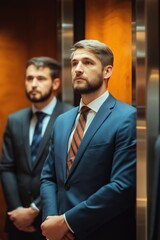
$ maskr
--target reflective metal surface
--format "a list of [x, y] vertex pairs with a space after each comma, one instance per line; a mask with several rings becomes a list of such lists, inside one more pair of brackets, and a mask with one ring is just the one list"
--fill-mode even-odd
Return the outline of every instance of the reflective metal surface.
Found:
[[[148, 212], [147, 216], [148, 222], [148, 236], [150, 236], [151, 231], [151, 227], [153, 227], [151, 220], [153, 216], [153, 211], [151, 211], [151, 205], [153, 208], [153, 196], [154, 184], [153, 186], [155, 174], [154, 172], [155, 168], [155, 144], [157, 137], [159, 133], [159, 116], [160, 112], [159, 111], [159, 53], [160, 55], [159, 48], [159, 1], [155, 0], [153, 1], [146, 1], [146, 16], [147, 28], [146, 32], [147, 40], [146, 48], [147, 56], [147, 62], [146, 66], [147, 76], [147, 130], [147, 182]], [[155, 238], [150, 240], [160, 240]], [[156, 220], [159, 221], [159, 219]]]
[[135, 67], [136, 71], [136, 95], [137, 117], [137, 240], [149, 240], [150, 226], [152, 198], [154, 171], [154, 149], [155, 141], [158, 135], [159, 129], [159, 23], [158, 0], [151, 1], [137, 0], [136, 2], [136, 39], [135, 43], [136, 47]]
[[143, 120], [137, 120], [137, 240], [147, 240], [147, 188], [146, 190], [147, 182], [147, 173], [146, 154], [146, 122]]
[[69, 51], [73, 44], [73, 39], [74, 35], [73, 30], [73, 0], [57, 0], [59, 6], [60, 12], [59, 20], [58, 25], [58, 30], [59, 34], [58, 38], [59, 46], [60, 58], [59, 56], [62, 66], [62, 100], [66, 102], [66, 103], [73, 104], [73, 99], [74, 95], [72, 89], [71, 77], [70, 68], [70, 51]]
[[133, 31], [133, 36], [135, 34], [135, 38], [133, 39], [133, 43], [135, 47], [135, 69], [136, 75], [135, 73], [136, 83], [136, 96], [137, 118], [137, 212], [136, 210], [137, 216], [137, 240], [147, 240], [147, 163], [146, 161], [147, 157], [146, 153], [147, 149], [146, 142], [146, 138], [147, 134], [146, 129], [146, 44], [145, 46], [146, 40], [145, 9], [145, 5], [144, 1], [137, 0], [135, 3], [135, 9], [136, 13], [135, 20], [135, 33]]

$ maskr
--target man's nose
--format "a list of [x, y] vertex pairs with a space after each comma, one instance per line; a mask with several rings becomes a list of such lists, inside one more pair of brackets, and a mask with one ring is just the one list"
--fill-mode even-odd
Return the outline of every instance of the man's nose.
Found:
[[76, 74], [78, 72], [83, 72], [83, 68], [81, 63], [79, 62], [76, 66], [75, 70]]
[[33, 78], [32, 81], [32, 86], [37, 86], [38, 81], [37, 78]]

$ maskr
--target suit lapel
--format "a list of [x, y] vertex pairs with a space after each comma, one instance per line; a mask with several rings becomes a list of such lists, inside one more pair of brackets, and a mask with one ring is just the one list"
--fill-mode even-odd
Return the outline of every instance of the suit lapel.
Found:
[[32, 111], [30, 107], [28, 110], [27, 108], [26, 115], [24, 115], [24, 118], [22, 124], [23, 131], [22, 135], [23, 134], [22, 138], [24, 141], [24, 149], [26, 156], [27, 161], [25, 162], [28, 164], [30, 169], [32, 168], [31, 161], [31, 155], [29, 143], [29, 130], [30, 122], [32, 115]]
[[46, 147], [48, 140], [50, 139], [53, 128], [54, 123], [56, 119], [60, 114], [61, 112], [62, 114], [62, 103], [60, 103], [57, 99], [57, 103], [53, 111], [50, 119], [46, 129], [43, 137], [41, 142], [40, 143], [37, 155], [36, 160], [33, 166], [34, 167], [39, 160], [43, 152], [45, 147]]
[[85, 150], [93, 137], [106, 119], [108, 118], [112, 111], [113, 111], [116, 100], [110, 95], [109, 96], [105, 102], [102, 105], [94, 118], [86, 132], [86, 133], [83, 138], [79, 148], [78, 150], [74, 161], [72, 167], [69, 172], [68, 177], [68, 178], [72, 175], [76, 168], [76, 167], [81, 159], [82, 155], [84, 154]]

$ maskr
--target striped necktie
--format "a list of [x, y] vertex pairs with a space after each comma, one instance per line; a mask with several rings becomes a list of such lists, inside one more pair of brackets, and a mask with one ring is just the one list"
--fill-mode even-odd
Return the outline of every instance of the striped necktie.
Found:
[[78, 149], [80, 144], [83, 137], [84, 132], [87, 118], [87, 114], [89, 113], [90, 108], [86, 106], [83, 106], [81, 109], [79, 119], [77, 125], [75, 129], [71, 143], [71, 145], [68, 153], [67, 164], [67, 174], [71, 167], [73, 162]]
[[42, 129], [43, 123], [42, 125], [43, 120], [46, 115], [46, 113], [40, 112], [36, 112], [35, 114], [37, 118], [37, 124], [36, 124], [34, 133], [32, 142], [31, 147], [31, 157], [33, 162], [34, 162], [36, 158], [37, 152], [42, 136]]

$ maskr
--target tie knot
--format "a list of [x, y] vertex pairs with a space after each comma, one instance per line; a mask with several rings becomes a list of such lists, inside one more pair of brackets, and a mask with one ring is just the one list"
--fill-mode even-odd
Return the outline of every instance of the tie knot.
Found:
[[42, 121], [46, 115], [46, 113], [37, 111], [35, 114], [37, 118], [38, 121]]
[[83, 106], [80, 111], [82, 114], [88, 114], [88, 113], [90, 110], [90, 108], [86, 106]]
[[90, 110], [90, 108], [86, 106], [83, 106], [80, 111], [81, 117], [82, 115], [85, 121], [87, 120], [87, 116]]

